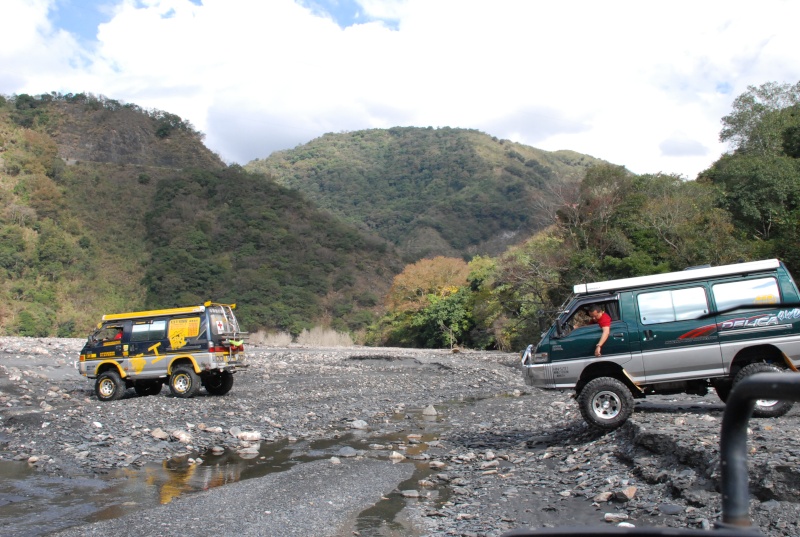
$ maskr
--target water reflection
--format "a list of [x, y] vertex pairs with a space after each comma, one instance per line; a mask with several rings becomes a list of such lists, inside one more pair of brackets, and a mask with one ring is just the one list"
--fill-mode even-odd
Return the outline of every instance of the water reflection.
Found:
[[[392, 432], [382, 431], [342, 430], [325, 440], [288, 442], [259, 442], [257, 453], [251, 458], [244, 458], [232, 448], [220, 453], [185, 453], [158, 463], [151, 463], [137, 469], [128, 468], [116, 470], [103, 477], [90, 476], [63, 478], [46, 476], [22, 462], [0, 461], [0, 521], [4, 536], [40, 537], [57, 530], [85, 523], [117, 518], [129, 513], [169, 502], [183, 495], [287, 470], [297, 464], [330, 457], [359, 455], [387, 460], [393, 451], [401, 453], [417, 466], [412, 479], [400, 485], [399, 490], [416, 488], [418, 480], [430, 475], [426, 454], [428, 443], [437, 439], [444, 428], [445, 415], [423, 416], [421, 411], [404, 411], [388, 417], [393, 429], [400, 422], [407, 425]], [[380, 535], [377, 528], [399, 530], [394, 518], [403, 509], [406, 499], [394, 492], [363, 513], [356, 522], [363, 535]]]

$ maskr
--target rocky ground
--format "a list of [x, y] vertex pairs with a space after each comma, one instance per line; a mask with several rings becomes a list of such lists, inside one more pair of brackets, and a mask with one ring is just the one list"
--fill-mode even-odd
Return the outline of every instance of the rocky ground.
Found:
[[[534, 391], [523, 385], [516, 354], [361, 348], [329, 349], [249, 347], [250, 370], [237, 374], [234, 389], [225, 397], [173, 398], [166, 387], [158, 396], [138, 397], [131, 391], [121, 400], [103, 404], [94, 397], [93, 383], [79, 376], [70, 362], [76, 359], [82, 340], [0, 338], [0, 457], [57, 478], [144, 468], [149, 463], [180, 459], [198, 465], [213, 454], [228, 453], [243, 459], [257, 457], [266, 444], [296, 446], [298, 454], [314, 443], [361, 435], [358, 446], [343, 448], [288, 470], [286, 477], [264, 476], [188, 495], [166, 505], [150, 508], [146, 519], [135, 513], [104, 524], [104, 533], [112, 524], [116, 535], [171, 535], [174, 510], [198, 523], [181, 526], [183, 536], [206, 535], [211, 531], [203, 517], [213, 514], [218, 533], [231, 528], [244, 535], [289, 535], [289, 530], [269, 529], [276, 520], [286, 529], [286, 518], [302, 506], [307, 520], [319, 514], [327, 523], [314, 527], [314, 535], [419, 535], [496, 536], [515, 528], [569, 525], [626, 525], [708, 529], [719, 517], [719, 431], [723, 407], [714, 395], [657, 397], [638, 402], [633, 418], [616, 432], [601, 434], [587, 428], [570, 393]], [[751, 516], [765, 536], [800, 536], [800, 404], [783, 418], [751, 421], [750, 452]], [[282, 491], [270, 509], [237, 513], [253, 494], [263, 503], [267, 489]], [[303, 503], [307, 493], [338, 494], [340, 499]], [[62, 535], [100, 533], [97, 524], [65, 531]], [[384, 511], [382, 524], [364, 525], [374, 510]], [[385, 508], [399, 497], [403, 509]], [[14, 503], [0, 506], [0, 518]]]

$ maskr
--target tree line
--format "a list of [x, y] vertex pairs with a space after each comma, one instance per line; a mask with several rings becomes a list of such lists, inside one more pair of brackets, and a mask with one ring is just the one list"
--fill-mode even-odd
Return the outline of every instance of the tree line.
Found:
[[731, 113], [723, 118], [720, 137], [731, 149], [692, 181], [670, 174], [634, 175], [621, 166], [601, 165], [590, 167], [580, 181], [555, 184], [537, 206], [527, 208], [549, 224], [524, 243], [497, 257], [476, 257], [467, 262], [462, 259], [439, 257], [410, 264], [395, 278], [386, 302], [387, 314], [373, 326], [371, 337], [374, 344], [446, 347], [460, 345], [477, 348], [519, 349], [534, 341], [568, 297], [574, 284], [675, 271], [698, 265], [715, 265], [775, 257], [782, 259], [793, 274], [800, 275], [800, 82], [793, 85], [772, 82], [750, 88], [734, 101]]

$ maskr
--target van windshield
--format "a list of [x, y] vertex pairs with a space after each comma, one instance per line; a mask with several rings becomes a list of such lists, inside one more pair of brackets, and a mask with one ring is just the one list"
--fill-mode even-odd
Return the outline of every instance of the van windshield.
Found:
[[118, 340], [121, 340], [123, 331], [123, 327], [120, 325], [106, 325], [97, 330], [89, 336], [89, 340], [94, 343]]

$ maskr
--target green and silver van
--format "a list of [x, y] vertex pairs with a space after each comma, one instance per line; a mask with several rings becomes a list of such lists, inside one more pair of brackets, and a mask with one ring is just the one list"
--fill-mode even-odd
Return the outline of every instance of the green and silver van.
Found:
[[[619, 427], [632, 413], [635, 399], [649, 395], [683, 393], [705, 395], [712, 386], [724, 402], [733, 386], [743, 378], [757, 372], [796, 371], [800, 361], [800, 293], [785, 265], [777, 259], [692, 269], [679, 272], [576, 285], [571, 300], [536, 346], [530, 345], [521, 355], [526, 384], [540, 388], [574, 390], [583, 417], [593, 427], [609, 430]], [[585, 324], [585, 310], [596, 303], [611, 317], [610, 331], [599, 358], [594, 354], [602, 329], [596, 324]], [[792, 402], [759, 400], [753, 415], [763, 417], [779, 417], [790, 409]]]

